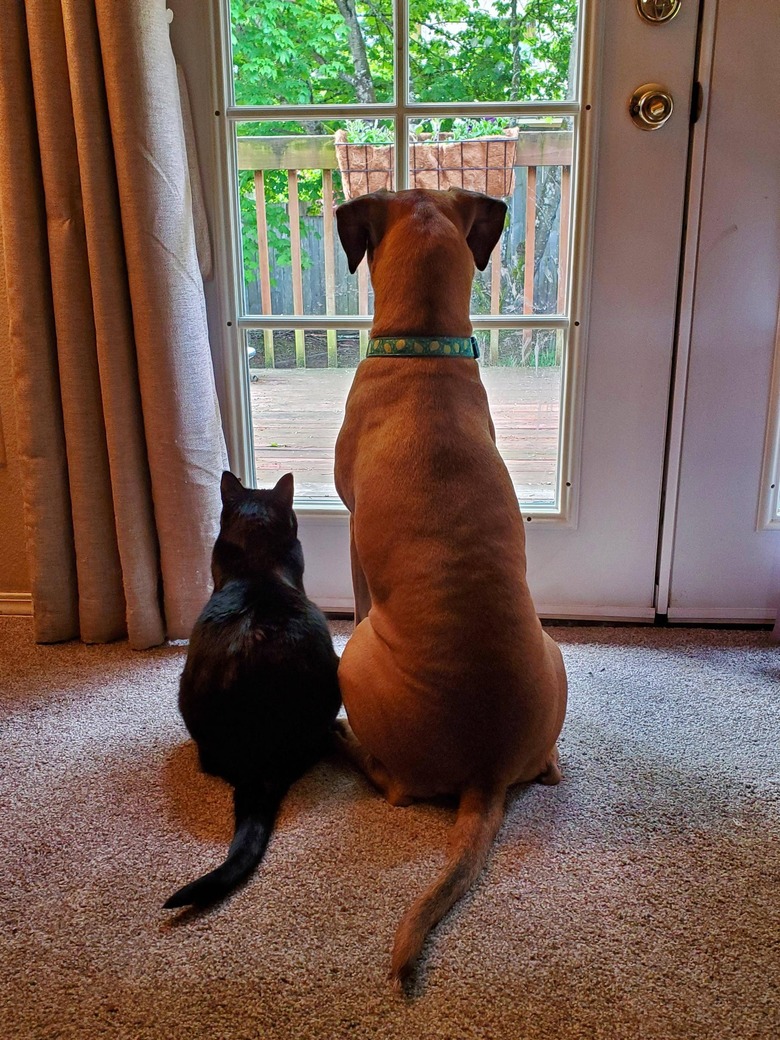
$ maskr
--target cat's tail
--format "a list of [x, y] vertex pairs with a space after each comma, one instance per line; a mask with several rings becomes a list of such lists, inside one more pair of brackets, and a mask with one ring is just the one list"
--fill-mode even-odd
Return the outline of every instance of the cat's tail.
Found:
[[175, 892], [164, 904], [164, 909], [172, 909], [191, 905], [204, 908], [220, 901], [232, 891], [253, 872], [263, 858], [273, 827], [276, 814], [288, 786], [267, 786], [250, 789], [238, 786], [234, 791], [235, 831], [226, 859], [220, 866]]
[[501, 825], [504, 815], [505, 787], [501, 786], [491, 790], [467, 790], [462, 794], [455, 822], [450, 836], [447, 860], [439, 876], [416, 900], [404, 915], [397, 929], [392, 955], [390, 977], [396, 989], [400, 990], [412, 974], [414, 963], [421, 952], [428, 933], [470, 888], [484, 867], [492, 844]]

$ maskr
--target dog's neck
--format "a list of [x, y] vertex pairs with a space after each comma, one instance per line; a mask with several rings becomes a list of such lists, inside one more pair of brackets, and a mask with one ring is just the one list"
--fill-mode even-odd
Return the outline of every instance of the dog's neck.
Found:
[[382, 306], [378, 300], [370, 333], [373, 338], [422, 336], [429, 337], [471, 337], [473, 329], [469, 316], [468, 303], [465, 308], [453, 306], [432, 309], [425, 301], [415, 311], [405, 312], [402, 306]]
[[469, 310], [474, 269], [473, 258], [464, 239], [458, 236], [450, 224], [446, 235], [430, 235], [422, 248], [410, 249], [406, 225], [400, 225], [387, 234], [377, 250], [370, 265], [375, 296], [374, 319], [371, 331], [373, 337], [400, 337], [421, 336], [470, 337], [472, 332]]

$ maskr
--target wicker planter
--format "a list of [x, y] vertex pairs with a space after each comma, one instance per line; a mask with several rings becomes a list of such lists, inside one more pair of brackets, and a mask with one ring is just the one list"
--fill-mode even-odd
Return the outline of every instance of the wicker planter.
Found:
[[[453, 141], [442, 135], [438, 141], [421, 138], [410, 146], [411, 175], [409, 184], [413, 187], [445, 190], [453, 186], [481, 192], [497, 197], [508, 197], [514, 190], [514, 168], [519, 130], [511, 127], [501, 136]], [[383, 189], [392, 189], [394, 169], [394, 145], [347, 144], [345, 130], [337, 130], [335, 136], [336, 154], [346, 199]]]

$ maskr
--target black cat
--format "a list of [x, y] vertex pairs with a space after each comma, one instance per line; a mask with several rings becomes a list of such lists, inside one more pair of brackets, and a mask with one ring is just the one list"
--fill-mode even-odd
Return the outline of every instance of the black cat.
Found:
[[234, 788], [235, 834], [224, 864], [173, 894], [164, 907], [209, 906], [224, 897], [254, 870], [264, 855], [279, 805], [289, 787], [325, 752], [341, 701], [337, 678], [338, 661], [324, 615], [305, 595], [302, 579], [304, 568], [302, 548], [297, 536], [297, 521], [293, 508], [293, 474], [284, 475], [272, 490], [247, 490], [231, 472], [224, 472], [221, 482], [222, 509], [220, 531], [212, 554], [213, 593], [194, 627], [180, 684], [179, 707], [186, 725], [198, 748], [202, 770], [227, 780]]

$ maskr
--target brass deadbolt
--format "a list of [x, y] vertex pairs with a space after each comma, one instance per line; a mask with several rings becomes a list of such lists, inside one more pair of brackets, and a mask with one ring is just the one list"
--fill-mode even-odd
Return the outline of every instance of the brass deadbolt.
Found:
[[658, 84], [650, 83], [639, 87], [632, 96], [629, 105], [629, 111], [632, 119], [639, 128], [645, 130], [656, 130], [663, 126], [673, 113], [673, 98], [666, 89]]
[[636, 0], [637, 9], [640, 16], [645, 20], [651, 23], [660, 24], [670, 20], [676, 16], [681, 6], [681, 0]]

